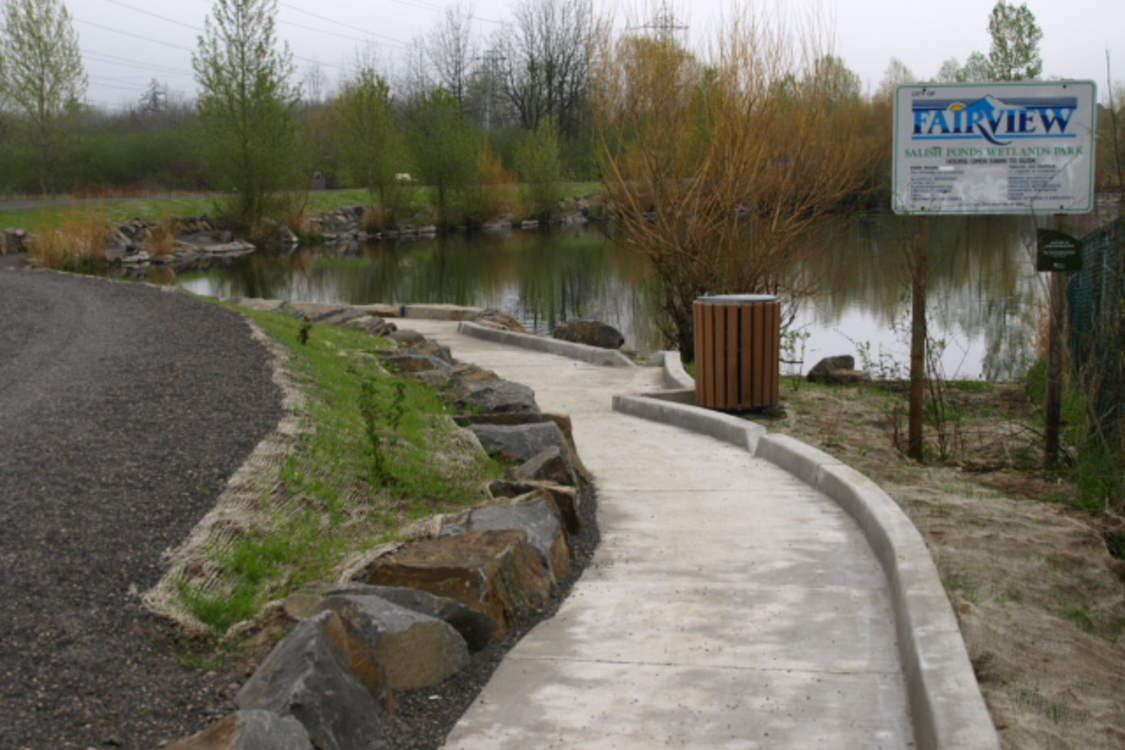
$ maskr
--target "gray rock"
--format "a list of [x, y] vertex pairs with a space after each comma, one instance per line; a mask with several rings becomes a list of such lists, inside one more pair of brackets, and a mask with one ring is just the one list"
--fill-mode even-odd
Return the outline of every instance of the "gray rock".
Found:
[[386, 337], [397, 330], [397, 326], [381, 317], [375, 315], [367, 314], [367, 315], [351, 319], [346, 322], [347, 327], [362, 331], [374, 337]]
[[295, 718], [304, 726], [317, 750], [378, 750], [386, 745], [381, 739], [383, 728], [379, 710], [370, 692], [350, 670], [343, 668], [344, 656], [335, 644], [344, 645], [349, 637], [343, 620], [335, 612], [325, 612], [301, 623], [277, 645], [235, 697], [237, 705], [245, 711], [259, 709]]
[[289, 302], [286, 309], [295, 317], [300, 318], [306, 316], [315, 323], [334, 324], [342, 324], [351, 319], [365, 316], [365, 313], [345, 305], [330, 303], [298, 302]]
[[472, 321], [475, 323], [499, 330], [506, 330], [521, 333], [528, 333], [527, 329], [515, 318], [512, 316], [494, 309], [488, 309], [483, 312]]
[[556, 326], [553, 332], [553, 338], [605, 349], [619, 349], [624, 345], [625, 339], [621, 332], [609, 325], [598, 321], [576, 320]]
[[562, 582], [569, 575], [570, 561], [569, 550], [558, 511], [547, 492], [537, 491], [511, 505], [494, 505], [443, 518], [441, 536], [457, 536], [474, 532], [497, 531], [516, 529], [526, 531], [527, 540], [538, 552], [554, 583]]
[[537, 490], [542, 490], [548, 492], [560, 514], [567, 532], [572, 535], [581, 535], [585, 532], [581, 509], [587, 497], [587, 493], [574, 487], [561, 486], [550, 482], [532, 481], [517, 481], [499, 480], [490, 484], [489, 491], [495, 498], [516, 498]]
[[581, 482], [573, 464], [562, 453], [558, 447], [553, 446], [548, 448], [514, 469], [512, 473], [512, 478], [518, 481], [544, 481], [565, 486], [578, 487]]
[[423, 335], [415, 331], [407, 329], [401, 329], [392, 333], [389, 338], [394, 341], [409, 346], [422, 343], [426, 340]]
[[235, 713], [202, 732], [168, 746], [165, 750], [314, 750], [309, 736], [303, 725], [293, 717], [282, 717], [272, 712], [260, 710], [249, 710]]
[[323, 609], [337, 612], [365, 641], [358, 647], [371, 649], [374, 663], [382, 674], [387, 688], [394, 690], [406, 690], [436, 685], [467, 666], [469, 658], [465, 640], [446, 622], [397, 605], [378, 596], [354, 594], [341, 594], [327, 597], [321, 605]]
[[540, 410], [535, 400], [534, 390], [525, 385], [505, 380], [496, 380], [475, 385], [468, 392], [456, 400], [458, 404], [467, 405], [487, 413], [528, 412], [538, 413]]
[[406, 375], [433, 371], [446, 372], [451, 370], [451, 366], [443, 360], [437, 357], [423, 354], [409, 353], [400, 354], [396, 353], [380, 352], [379, 356], [393, 371], [399, 374]]
[[405, 587], [381, 586], [357, 583], [328, 586], [322, 592], [325, 596], [349, 594], [376, 596], [396, 605], [446, 622], [461, 635], [470, 650], [479, 651], [489, 644], [497, 633], [499, 626], [493, 619], [453, 599], [437, 596], [424, 591]]
[[565, 436], [559, 426], [553, 422], [541, 422], [532, 424], [514, 425], [474, 424], [466, 427], [476, 435], [482, 446], [489, 455], [520, 464], [524, 463], [534, 458], [549, 448], [558, 448], [561, 454], [569, 460], [570, 452]]
[[838, 355], [821, 359], [807, 374], [806, 378], [809, 382], [839, 385], [850, 385], [869, 379], [865, 372], [855, 370], [855, 359], [850, 355]]

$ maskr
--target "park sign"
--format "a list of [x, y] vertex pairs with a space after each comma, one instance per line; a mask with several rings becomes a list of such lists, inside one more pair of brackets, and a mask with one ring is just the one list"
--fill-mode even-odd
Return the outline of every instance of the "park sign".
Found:
[[1086, 81], [1062, 81], [1043, 83], [923, 84], [898, 86], [895, 104], [893, 210], [901, 214], [974, 214], [1087, 213], [1094, 208], [1093, 168], [1096, 127], [1096, 100], [1094, 83]]

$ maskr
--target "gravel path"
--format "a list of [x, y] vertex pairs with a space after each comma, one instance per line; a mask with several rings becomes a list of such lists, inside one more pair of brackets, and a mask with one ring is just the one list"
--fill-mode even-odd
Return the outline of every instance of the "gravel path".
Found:
[[201, 729], [231, 709], [229, 676], [209, 677], [179, 665], [164, 624], [141, 609], [136, 595], [159, 580], [161, 552], [179, 543], [214, 503], [226, 480], [281, 417], [280, 396], [271, 380], [269, 354], [252, 340], [247, 324], [236, 314], [176, 293], [82, 277], [8, 270], [0, 269], [0, 748], [13, 749], [153, 748]]

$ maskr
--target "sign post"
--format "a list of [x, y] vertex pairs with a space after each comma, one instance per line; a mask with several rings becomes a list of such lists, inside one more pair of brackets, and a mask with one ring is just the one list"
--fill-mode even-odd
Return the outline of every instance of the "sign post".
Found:
[[[893, 211], [913, 216], [984, 214], [1060, 215], [1090, 212], [1094, 207], [1094, 153], [1096, 130], [1096, 90], [1093, 82], [1084, 81], [903, 85], [896, 90], [894, 142]], [[911, 458], [923, 459], [922, 425], [925, 347], [925, 312], [927, 240], [916, 236], [914, 267], [910, 413], [908, 445]], [[1050, 404], [1058, 402], [1061, 389], [1061, 352], [1065, 307], [1064, 280], [1053, 277], [1070, 269], [1062, 260], [1062, 239], [1056, 236], [1045, 254], [1054, 257], [1051, 273], [1051, 370], [1048, 380], [1048, 434], [1058, 435], [1058, 409], [1051, 427]], [[1057, 458], [1058, 440], [1046, 447], [1048, 465]]]

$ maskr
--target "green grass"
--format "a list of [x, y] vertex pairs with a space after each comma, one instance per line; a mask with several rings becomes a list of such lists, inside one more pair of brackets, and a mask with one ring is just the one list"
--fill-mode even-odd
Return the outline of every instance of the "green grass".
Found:
[[[269, 520], [210, 553], [210, 561], [220, 574], [221, 584], [179, 579], [176, 587], [189, 612], [218, 633], [257, 614], [266, 603], [284, 596], [309, 582], [331, 580], [346, 557], [401, 538], [405, 526], [420, 518], [463, 508], [483, 500], [483, 487], [501, 474], [495, 462], [473, 453], [453, 454], [449, 449], [452, 426], [445, 417], [450, 410], [437, 392], [411, 379], [385, 374], [376, 366], [375, 348], [387, 344], [365, 334], [334, 326], [313, 326], [307, 346], [298, 342], [299, 321], [289, 316], [238, 309], [291, 353], [290, 370], [305, 396], [305, 429], [296, 447], [279, 469], [275, 490], [261, 500]], [[457, 461], [438, 460], [456, 454]]]
[[[155, 223], [170, 217], [179, 218], [214, 214], [215, 208], [212, 199], [206, 196], [156, 196], [142, 199], [92, 201], [109, 222], [120, 223], [135, 218]], [[18, 227], [33, 233], [62, 224], [75, 209], [87, 204], [76, 204], [68, 206], [45, 206], [38, 208], [14, 210], [0, 210], [0, 229]], [[365, 189], [349, 189], [308, 193], [305, 209], [306, 215], [315, 215], [351, 205], [371, 205], [372, 196]], [[563, 183], [561, 194], [568, 198], [584, 196], [602, 191], [602, 184], [595, 182]], [[419, 185], [415, 190], [415, 199], [420, 207], [433, 204], [432, 190]]]

